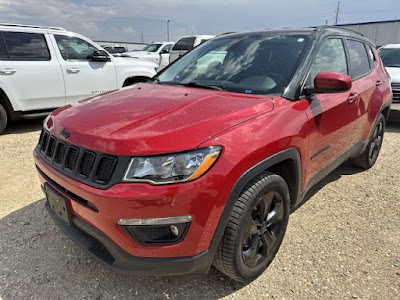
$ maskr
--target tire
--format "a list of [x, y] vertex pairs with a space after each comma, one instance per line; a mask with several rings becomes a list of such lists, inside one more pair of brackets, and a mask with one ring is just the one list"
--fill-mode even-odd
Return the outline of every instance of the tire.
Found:
[[0, 134], [2, 134], [6, 127], [7, 123], [7, 113], [3, 106], [0, 103]]
[[151, 79], [147, 77], [130, 77], [132, 78], [127, 78], [124, 82], [122, 86], [122, 87], [126, 87], [137, 83], [142, 83], [147, 82]]
[[373, 133], [366, 149], [358, 156], [350, 159], [350, 163], [355, 166], [366, 170], [372, 167], [375, 163], [378, 157], [382, 145], [385, 127], [385, 117], [381, 114], [378, 116], [378, 120], [373, 130]]
[[253, 280], [263, 273], [272, 261], [278, 251], [284, 236], [288, 223], [290, 208], [290, 200], [288, 186], [282, 177], [268, 172], [264, 172], [249, 182], [237, 200], [233, 208], [213, 262], [215, 268], [234, 280], [241, 282], [248, 282]]

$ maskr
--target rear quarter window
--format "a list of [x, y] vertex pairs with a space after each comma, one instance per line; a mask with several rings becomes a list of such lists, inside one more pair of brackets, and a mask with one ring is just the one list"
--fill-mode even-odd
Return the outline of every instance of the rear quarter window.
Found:
[[50, 55], [45, 38], [43, 34], [32, 33], [14, 32], [3, 32], [3, 36], [7, 51], [8, 52], [9, 60], [20, 61], [43, 61], [50, 60]]
[[173, 47], [172, 50], [192, 50], [193, 48], [194, 43], [196, 38], [194, 37], [186, 37], [188, 38], [183, 38], [178, 41]]
[[351, 74], [352, 79], [357, 79], [369, 73], [370, 69], [370, 59], [368, 56], [364, 43], [358, 41], [352, 40], [346, 40], [347, 44], [349, 53], [351, 70], [350, 74]]

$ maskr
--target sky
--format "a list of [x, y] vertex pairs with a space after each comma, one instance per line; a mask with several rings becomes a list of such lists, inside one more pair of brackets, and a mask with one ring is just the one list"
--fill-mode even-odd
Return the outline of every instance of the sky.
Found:
[[[63, 27], [68, 30], [80, 33], [94, 40], [111, 41], [142, 42], [142, 36], [145, 43], [167, 40], [167, 19], [169, 23], [170, 40], [174, 41], [183, 35], [200, 34], [217, 34], [225, 32], [263, 29], [268, 28], [318, 26], [326, 23], [333, 25], [335, 20], [335, 12], [338, 4], [338, 0], [221, 0], [121, 0], [117, 1], [109, 0], [0, 0], [0, 23], [32, 24]], [[341, 0], [340, 5], [338, 23], [340, 24], [400, 19], [400, 0]]]

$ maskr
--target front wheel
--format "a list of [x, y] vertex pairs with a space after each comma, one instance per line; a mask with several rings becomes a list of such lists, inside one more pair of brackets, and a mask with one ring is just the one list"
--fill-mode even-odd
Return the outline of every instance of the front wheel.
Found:
[[377, 122], [373, 130], [373, 133], [368, 144], [367, 148], [359, 156], [349, 159], [351, 163], [356, 166], [366, 170], [372, 167], [375, 163], [378, 157], [382, 145], [385, 127], [385, 118], [381, 113], [378, 117]]
[[6, 127], [7, 123], [7, 113], [3, 106], [0, 103], [0, 133], [1, 135]]
[[236, 281], [245, 282], [253, 280], [259, 276], [269, 265], [275, 256], [281, 244], [288, 224], [290, 205], [288, 186], [281, 176], [268, 172], [264, 172], [252, 180], [245, 188], [237, 200], [230, 215], [225, 231], [213, 262], [214, 267]]

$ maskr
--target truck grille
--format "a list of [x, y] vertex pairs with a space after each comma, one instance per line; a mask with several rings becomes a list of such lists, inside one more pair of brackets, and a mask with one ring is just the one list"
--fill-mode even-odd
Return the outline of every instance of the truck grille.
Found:
[[400, 103], [400, 83], [393, 83], [391, 84], [393, 95], [393, 103]]
[[[124, 167], [128, 166], [129, 156], [114, 156], [83, 148], [58, 139], [45, 130], [42, 130], [36, 152], [49, 164], [54, 168], [66, 175], [79, 181], [95, 187], [106, 188], [121, 180], [124, 171]], [[122, 168], [118, 168], [118, 172], [116, 172], [117, 166], [120, 161]]]

